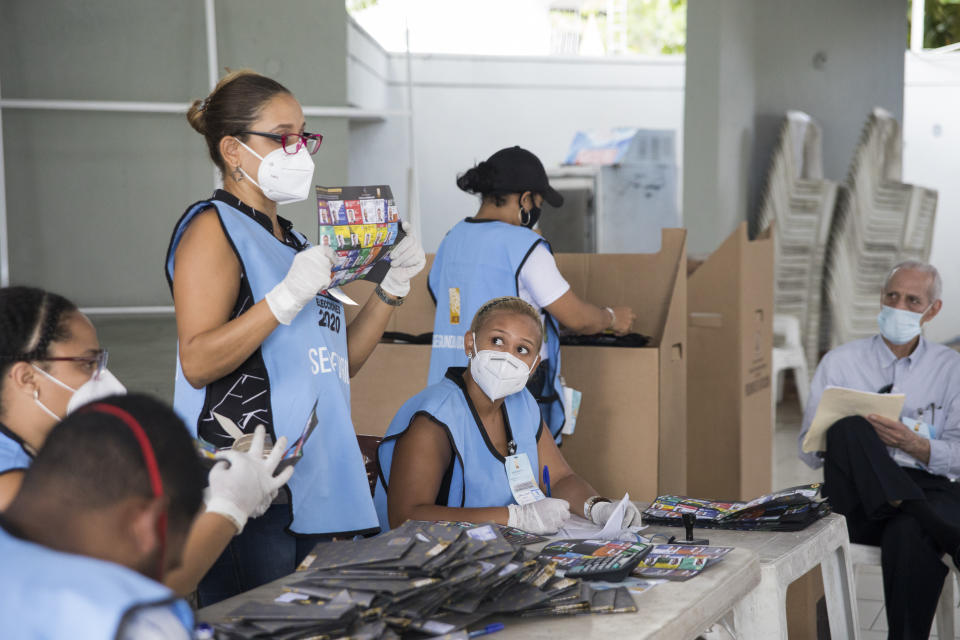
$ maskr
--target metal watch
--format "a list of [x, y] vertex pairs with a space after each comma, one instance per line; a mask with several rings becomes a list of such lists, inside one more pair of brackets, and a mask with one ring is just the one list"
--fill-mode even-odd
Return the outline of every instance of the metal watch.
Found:
[[375, 287], [375, 292], [379, 299], [385, 303], [391, 306], [397, 307], [402, 305], [405, 298], [403, 297], [392, 298], [385, 292], [379, 284]]

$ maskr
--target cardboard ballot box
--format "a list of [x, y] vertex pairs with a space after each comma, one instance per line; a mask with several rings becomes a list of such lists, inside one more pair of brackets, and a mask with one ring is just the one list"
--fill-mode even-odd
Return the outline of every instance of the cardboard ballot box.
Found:
[[575, 434], [563, 438], [562, 452], [573, 468], [603, 495], [618, 498], [627, 490], [633, 500], [651, 500], [661, 493], [684, 493], [686, 489], [686, 409], [686, 268], [685, 229], [663, 229], [660, 252], [652, 254], [559, 254], [556, 262], [577, 296], [600, 306], [630, 305], [637, 317], [632, 330], [653, 338], [648, 346], [640, 348], [569, 346], [562, 347], [562, 372], [567, 385], [583, 392]]
[[[584, 393], [575, 434], [563, 438], [562, 452], [574, 469], [600, 492], [618, 499], [627, 490], [635, 500], [651, 500], [661, 493], [683, 493], [686, 488], [686, 325], [685, 230], [663, 229], [661, 251], [653, 254], [556, 254], [558, 266], [577, 296], [601, 306], [629, 305], [638, 315], [632, 331], [653, 337], [647, 347], [564, 346], [562, 350], [562, 371], [567, 385]], [[402, 403], [425, 387], [431, 345], [379, 344], [352, 383], [352, 405], [354, 425], [358, 433], [382, 435]], [[414, 279], [409, 297], [394, 313], [387, 330], [415, 334], [432, 331], [435, 308], [425, 285], [432, 258], [428, 256], [428, 266]], [[374, 285], [360, 281], [343, 287], [362, 307]], [[348, 308], [348, 323], [359, 311], [359, 306]], [[471, 319], [464, 319], [466, 329]]]
[[774, 252], [773, 241], [769, 238], [748, 241], [746, 223], [742, 223], [708, 259], [689, 277], [688, 288], [687, 449], [687, 495], [709, 498], [747, 500], [772, 491], [772, 470], [771, 379]]

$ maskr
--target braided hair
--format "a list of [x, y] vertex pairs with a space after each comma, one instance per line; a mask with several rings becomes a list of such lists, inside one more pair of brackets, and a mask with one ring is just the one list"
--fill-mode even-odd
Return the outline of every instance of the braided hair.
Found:
[[50, 344], [70, 339], [66, 317], [77, 309], [76, 305], [62, 296], [32, 287], [14, 286], [0, 289], [0, 389], [8, 371], [16, 362], [40, 360], [48, 356]]

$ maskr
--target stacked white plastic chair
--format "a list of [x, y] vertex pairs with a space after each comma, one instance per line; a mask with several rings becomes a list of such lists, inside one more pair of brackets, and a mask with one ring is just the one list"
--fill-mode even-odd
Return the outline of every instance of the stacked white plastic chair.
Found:
[[[817, 362], [820, 337], [822, 286], [824, 259], [838, 187], [837, 182], [822, 179], [821, 127], [808, 115], [798, 111], [789, 111], [783, 121], [766, 179], [756, 220], [756, 229], [763, 232], [772, 225], [775, 251], [775, 314], [794, 316], [800, 324], [800, 337], [806, 361], [812, 371]], [[796, 368], [793, 374], [801, 375]]]
[[868, 118], [853, 156], [846, 181], [838, 196], [830, 237], [824, 278], [830, 312], [830, 344], [823, 346], [833, 346], [877, 333], [876, 318], [880, 304], [880, 294], [886, 274], [897, 263], [910, 259], [925, 261], [929, 258], [937, 200], [937, 191], [902, 183], [902, 152], [900, 127], [890, 113], [876, 108]]

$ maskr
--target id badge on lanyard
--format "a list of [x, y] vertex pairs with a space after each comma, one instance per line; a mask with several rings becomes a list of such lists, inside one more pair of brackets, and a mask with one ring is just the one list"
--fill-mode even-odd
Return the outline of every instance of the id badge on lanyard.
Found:
[[526, 453], [506, 456], [504, 464], [511, 491], [517, 504], [522, 505], [529, 504], [544, 499], [545, 495], [540, 489]]

